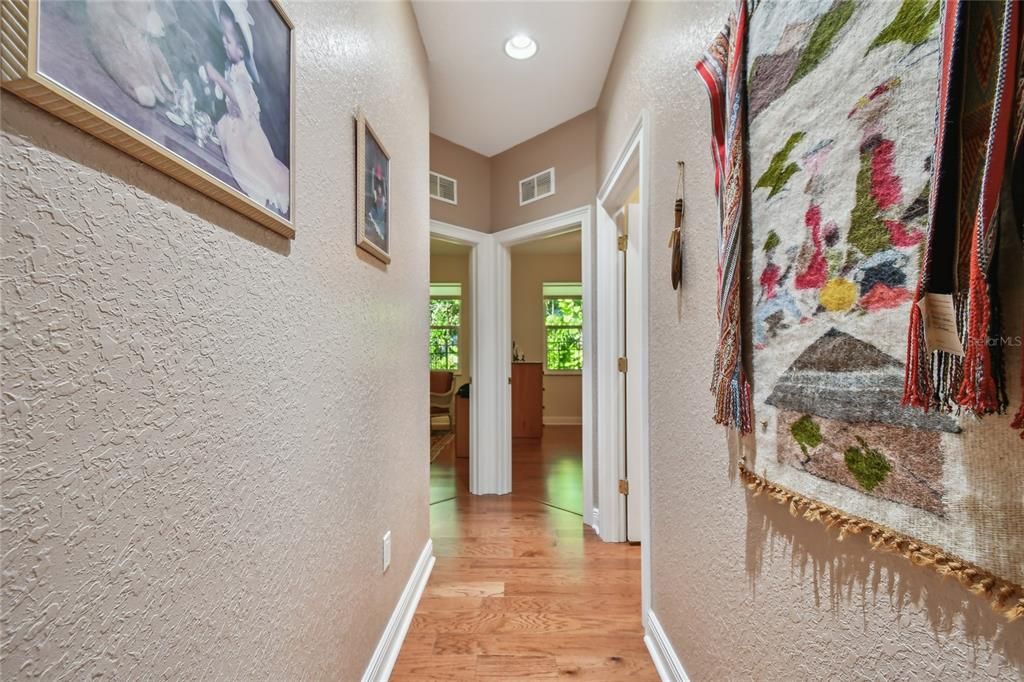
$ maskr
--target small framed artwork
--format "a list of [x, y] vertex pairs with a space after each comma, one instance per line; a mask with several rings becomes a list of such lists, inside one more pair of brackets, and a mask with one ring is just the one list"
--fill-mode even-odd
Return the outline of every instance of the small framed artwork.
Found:
[[360, 109], [356, 115], [356, 197], [357, 201], [356, 244], [383, 262], [390, 264], [390, 157], [380, 139], [366, 120]]
[[2, 87], [288, 238], [294, 238], [294, 26], [275, 0], [214, 0], [183, 2], [172, 0], [4, 0]]

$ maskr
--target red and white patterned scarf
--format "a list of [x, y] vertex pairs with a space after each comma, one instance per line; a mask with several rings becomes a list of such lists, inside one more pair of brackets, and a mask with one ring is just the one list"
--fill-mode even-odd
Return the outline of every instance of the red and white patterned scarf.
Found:
[[745, 153], [746, 94], [745, 57], [748, 9], [746, 0], [738, 0], [735, 13], [695, 66], [708, 91], [712, 117], [712, 156], [715, 168], [715, 189], [719, 204], [720, 230], [718, 265], [718, 303], [719, 341], [715, 356], [711, 390], [716, 397], [715, 421], [747, 433], [752, 429], [751, 387], [743, 365], [743, 340], [741, 314], [741, 245], [743, 226], [746, 216], [743, 201], [746, 180]]

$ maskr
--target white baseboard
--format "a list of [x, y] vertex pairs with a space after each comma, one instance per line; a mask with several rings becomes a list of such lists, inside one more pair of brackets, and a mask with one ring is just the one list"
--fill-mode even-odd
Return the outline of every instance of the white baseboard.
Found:
[[689, 679], [678, 657], [652, 609], [647, 612], [647, 633], [644, 638], [645, 643], [649, 651], [662, 682], [689, 682]]
[[591, 514], [589, 519], [583, 519], [586, 524], [591, 526], [595, 534], [599, 535], [599, 511], [597, 507], [595, 507], [591, 510]]
[[428, 539], [396, 606], [387, 624], [363, 676], [363, 682], [385, 682], [389, 678], [398, 656], [418, 603], [426, 585], [435, 561], [432, 551], [432, 541]]
[[578, 416], [544, 416], [542, 421], [543, 425], [550, 426], [559, 426], [582, 425], [582, 417]]

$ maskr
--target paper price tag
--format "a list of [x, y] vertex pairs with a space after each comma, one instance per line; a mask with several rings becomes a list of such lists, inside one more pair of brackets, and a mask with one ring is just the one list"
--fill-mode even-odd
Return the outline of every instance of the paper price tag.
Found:
[[951, 294], [942, 294], [928, 293], [921, 299], [917, 303], [922, 315], [926, 343], [930, 351], [942, 351], [963, 357], [965, 353], [958, 333], [955, 309]]

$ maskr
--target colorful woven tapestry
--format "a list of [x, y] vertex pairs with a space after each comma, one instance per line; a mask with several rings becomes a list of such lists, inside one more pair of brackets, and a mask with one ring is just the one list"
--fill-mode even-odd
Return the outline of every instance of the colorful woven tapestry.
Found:
[[[747, 53], [748, 139], [753, 294], [752, 327], [756, 452], [747, 452], [741, 469], [748, 485], [791, 505], [793, 511], [848, 532], [869, 533], [874, 544], [955, 577], [1014, 618], [1024, 613], [1024, 507], [1021, 496], [1024, 462], [1020, 444], [1005, 415], [980, 422], [950, 413], [902, 405], [909, 322], [927, 236], [939, 78], [941, 11], [938, 1], [862, 2], [855, 0], [810, 0], [788, 3], [761, 2], [750, 16]], [[1019, 283], [1003, 293], [1003, 315], [1019, 328], [1024, 314]], [[1019, 371], [1020, 347], [1007, 349], [1006, 362]]]
[[940, 69], [944, 76], [939, 93], [939, 111], [935, 140], [937, 162], [933, 165], [927, 247], [916, 300], [937, 293], [951, 296], [964, 355], [933, 349], [926, 339], [922, 306], [911, 307], [911, 335], [908, 347], [904, 403], [926, 409], [950, 411], [959, 407], [980, 415], [1006, 411], [1008, 403], [1004, 357], [1008, 338], [1003, 333], [1000, 306], [997, 248], [1002, 224], [1001, 213], [1011, 208], [1012, 194], [1001, 190], [1011, 182], [1015, 144], [1015, 117], [1014, 98], [1018, 78], [1020, 4], [1011, 0], [966, 1], [950, 0], [944, 6]]
[[743, 201], [745, 189], [745, 79], [744, 60], [748, 10], [746, 0], [738, 0], [736, 12], [730, 16], [729, 23], [715, 39], [695, 67], [709, 92], [712, 114], [712, 155], [715, 168], [715, 189], [720, 212], [719, 250], [717, 275], [719, 340], [715, 355], [711, 390], [715, 398], [715, 421], [747, 433], [751, 432], [751, 387], [743, 366], [740, 268], [742, 236], [745, 217]]

